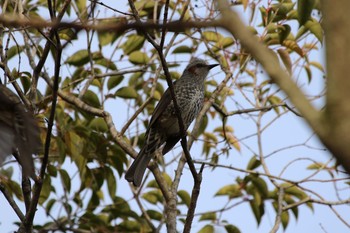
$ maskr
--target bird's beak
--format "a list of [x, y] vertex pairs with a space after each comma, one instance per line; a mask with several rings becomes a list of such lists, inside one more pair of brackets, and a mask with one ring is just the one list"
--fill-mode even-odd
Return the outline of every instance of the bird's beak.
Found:
[[210, 64], [212, 65], [208, 65], [209, 69], [209, 70], [219, 65], [220, 64]]

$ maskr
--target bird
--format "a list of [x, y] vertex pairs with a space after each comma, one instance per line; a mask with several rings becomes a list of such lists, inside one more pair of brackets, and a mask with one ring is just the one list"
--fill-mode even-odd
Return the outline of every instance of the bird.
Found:
[[[172, 149], [181, 138], [181, 134], [178, 121], [178, 117], [175, 110], [171, 94], [169, 88], [164, 93], [155, 108], [145, 134], [145, 143], [125, 175], [125, 179], [129, 182], [132, 182], [134, 186], [138, 187], [140, 186], [146, 169], [149, 163], [154, 156], [154, 152], [164, 144], [165, 144], [162, 150], [162, 155], [164, 155]], [[183, 121], [184, 129], [187, 130], [191, 123], [197, 116], [203, 106], [205, 89], [204, 86], [205, 80], [210, 70], [220, 64], [209, 64], [204, 60], [197, 58], [193, 58], [186, 67], [181, 77], [173, 83], [176, 101], [178, 105], [181, 115]]]
[[3, 84], [0, 84], [0, 165], [11, 154], [19, 156], [17, 158], [22, 168], [23, 176], [35, 178], [35, 172], [33, 159], [32, 155], [38, 153], [41, 147], [40, 132], [38, 123], [31, 113], [26, 108], [17, 95], [15, 94]]

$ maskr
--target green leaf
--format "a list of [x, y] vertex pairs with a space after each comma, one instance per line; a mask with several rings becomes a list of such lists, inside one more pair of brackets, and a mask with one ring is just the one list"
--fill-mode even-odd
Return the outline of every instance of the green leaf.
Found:
[[226, 232], [229, 233], [241, 233], [241, 232], [236, 226], [229, 224], [227, 225], [225, 225]]
[[143, 65], [147, 64], [150, 59], [147, 55], [146, 53], [138, 51], [136, 51], [132, 52], [129, 56], [129, 61], [134, 64], [138, 64], [139, 66], [139, 64]]
[[94, 106], [92, 107], [99, 108], [101, 106], [100, 101], [97, 95], [97, 94], [90, 90], [87, 90], [83, 97], [82, 98], [83, 101], [89, 105]]
[[97, 64], [107, 68], [110, 70], [115, 70], [113, 71], [117, 70], [117, 68], [115, 64], [110, 60], [106, 58], [103, 57], [95, 60], [95, 64]]
[[70, 65], [77, 66], [81, 66], [85, 64], [89, 61], [89, 54], [87, 50], [85, 48], [84, 50], [80, 50], [76, 52], [66, 60], [66, 63]]
[[242, 194], [240, 186], [236, 184], [230, 184], [232, 185], [227, 185], [219, 189], [219, 191], [214, 195], [217, 196], [228, 196], [230, 199], [238, 197], [240, 197], [244, 194]]
[[163, 201], [163, 197], [160, 191], [158, 190], [154, 190], [143, 194], [142, 197], [144, 199], [150, 203], [153, 204], [157, 204], [158, 202], [162, 203]]
[[320, 23], [315, 20], [308, 20], [304, 25], [319, 41], [322, 45], [323, 41], [323, 30]]
[[223, 38], [221, 34], [217, 32], [211, 31], [206, 31], [202, 33], [203, 38], [208, 41], [217, 42], [221, 39]]
[[10, 180], [9, 179], [6, 183], [8, 184], [6, 184], [10, 192], [14, 194], [16, 197], [17, 198], [21, 201], [23, 201], [23, 195], [22, 190], [20, 186], [17, 182]]
[[99, 117], [98, 118], [94, 118], [90, 123], [89, 126], [90, 128], [99, 132], [106, 132], [108, 131], [108, 127], [104, 119]]
[[15, 56], [19, 54], [23, 51], [23, 47], [21, 46], [15, 45], [11, 47], [7, 50], [6, 56], [7, 54], [7, 60], [9, 60]]
[[289, 25], [285, 24], [283, 25], [281, 26], [283, 27], [279, 27], [280, 31], [279, 29], [279, 42], [282, 44], [284, 40], [288, 38], [289, 34], [290, 34], [291, 28]]
[[41, 205], [47, 200], [50, 195], [52, 189], [51, 188], [51, 180], [50, 176], [45, 176], [44, 180], [43, 181], [42, 188], [40, 194], [38, 203]]
[[107, 185], [110, 197], [113, 199], [114, 196], [115, 198], [116, 192], [116, 186], [117, 182], [113, 173], [112, 169], [106, 166], [105, 165], [105, 170], [106, 174], [105, 174], [107, 182]]
[[127, 220], [125, 220], [121, 222], [118, 226], [122, 232], [140, 232], [141, 227], [140, 222]]
[[214, 232], [214, 227], [211, 225], [206, 225], [197, 233], [214, 233], [215, 231]]
[[260, 193], [261, 195], [262, 193], [262, 197], [267, 197], [268, 195], [268, 188], [266, 183], [262, 178], [258, 177], [252, 177], [252, 182], [256, 188]]
[[263, 204], [261, 205], [259, 205], [256, 199], [254, 199], [249, 201], [250, 205], [250, 206], [257, 221], [258, 225], [260, 224], [262, 216], [264, 215], [264, 209]]
[[127, 99], [136, 99], [138, 97], [138, 93], [136, 91], [133, 87], [127, 86], [128, 87], [123, 87], [117, 90], [115, 94], [116, 96]]
[[292, 40], [284, 40], [283, 42], [283, 46], [284, 46], [300, 55], [302, 58], [304, 55], [304, 54], [302, 50], [296, 42]]
[[56, 177], [57, 175], [57, 170], [56, 166], [54, 166], [50, 164], [48, 164], [47, 169], [48, 174], [53, 177]]
[[145, 37], [134, 34], [134, 35], [129, 36], [126, 42], [121, 46], [124, 52], [124, 53], [128, 55], [134, 51], [138, 50], [143, 46], [145, 39]]
[[218, 40], [218, 41], [215, 45], [213, 49], [214, 52], [218, 51], [219, 49], [223, 49], [228, 47], [234, 44], [235, 42], [235, 40], [231, 37], [223, 37]]
[[297, 10], [298, 16], [299, 25], [301, 26], [303, 25], [310, 19], [311, 13], [315, 4], [315, 0], [298, 0]]
[[61, 169], [57, 171], [61, 174], [60, 175], [61, 179], [64, 187], [67, 191], [69, 193], [71, 189], [71, 180], [69, 176], [69, 175], [66, 170]]
[[298, 187], [293, 185], [289, 183], [285, 183], [281, 184], [282, 185], [280, 186], [285, 188], [285, 193], [294, 196], [300, 200], [302, 200], [306, 198], [307, 198], [307, 194], [299, 188]]
[[59, 35], [60, 39], [66, 40], [67, 41], [71, 41], [77, 39], [77, 36], [76, 31], [71, 28], [64, 28], [66, 29], [59, 30]]
[[192, 53], [192, 48], [189, 47], [185, 45], [180, 45], [182, 46], [179, 46], [173, 50], [173, 54], [184, 53]]
[[86, 14], [87, 7], [86, 6], [86, 1], [88, 0], [75, 0], [76, 4], [78, 8], [79, 12], [81, 15]]
[[108, 79], [107, 86], [108, 90], [111, 90], [112, 89], [121, 83], [124, 78], [124, 76], [120, 75], [115, 75], [117, 76], [112, 76]]
[[160, 221], [163, 219], [163, 214], [157, 211], [153, 210], [148, 210], [146, 211], [147, 213], [150, 217], [150, 218], [155, 220]]
[[45, 210], [46, 208], [46, 213], [49, 214], [50, 214], [50, 212], [52, 208], [56, 202], [56, 199], [51, 199], [47, 202], [46, 206]]
[[289, 213], [287, 211], [283, 211], [281, 215], [281, 220], [283, 228], [286, 229], [287, 225], [288, 227], [289, 219]]
[[218, 218], [216, 218], [216, 213], [214, 212], [208, 212], [210, 213], [206, 213], [202, 214], [199, 220], [200, 221], [209, 220], [214, 221]]
[[255, 155], [254, 154], [248, 163], [247, 168], [245, 169], [249, 170], [253, 170], [261, 165], [261, 164], [260, 160], [257, 159]]
[[[293, 198], [289, 195], [284, 195], [284, 196], [283, 200], [289, 205], [294, 204], [295, 202]], [[291, 209], [296, 219], [298, 218], [298, 206], [296, 206], [292, 208]], [[277, 211], [277, 201], [276, 203], [276, 213]]]
[[191, 198], [188, 192], [184, 190], [179, 190], [177, 193], [180, 198], [184, 204], [185, 204], [189, 207], [191, 199]]

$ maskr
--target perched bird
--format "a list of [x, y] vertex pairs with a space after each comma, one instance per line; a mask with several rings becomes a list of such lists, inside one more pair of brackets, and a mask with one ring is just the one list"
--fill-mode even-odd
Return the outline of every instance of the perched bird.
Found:
[[[181, 138], [181, 134], [176, 113], [169, 88], [164, 93], [159, 102], [155, 108], [145, 135], [145, 144], [132, 164], [126, 173], [125, 178], [127, 181], [132, 182], [136, 186], [140, 186], [144, 174], [147, 166], [150, 161], [154, 156], [154, 152], [165, 143], [165, 145], [162, 150], [163, 155], [170, 151]], [[177, 103], [180, 110], [185, 130], [187, 130], [189, 126], [199, 113], [203, 105], [204, 97], [204, 82], [210, 70], [219, 64], [209, 65], [203, 60], [194, 57], [190, 62], [179, 79], [174, 82], [174, 90]]]
[[27, 111], [17, 95], [16, 95], [4, 85], [0, 84], [0, 165], [6, 158], [6, 157], [12, 154], [18, 154], [18, 160], [22, 167], [23, 174], [28, 177], [29, 176], [34, 177], [35, 173], [32, 155], [37, 153], [40, 149], [41, 144], [38, 125], [32, 114], [28, 111]]

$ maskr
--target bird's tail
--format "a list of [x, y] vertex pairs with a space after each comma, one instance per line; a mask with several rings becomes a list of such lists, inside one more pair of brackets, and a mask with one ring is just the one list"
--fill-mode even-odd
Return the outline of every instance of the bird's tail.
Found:
[[147, 139], [144, 146], [128, 170], [125, 175], [125, 179], [130, 182], [132, 182], [135, 186], [139, 187], [141, 184], [144, 174], [149, 162], [150, 162], [154, 155], [154, 152], [160, 147], [162, 143], [162, 139], [160, 135], [158, 133], [151, 129], [148, 133]]
[[132, 182], [135, 186], [139, 187], [140, 186], [146, 169], [148, 165], [153, 156], [151, 155], [153, 154], [145, 153], [145, 146], [139, 153], [135, 160], [134, 160], [132, 164], [128, 170], [125, 175], [125, 179], [130, 182]]

